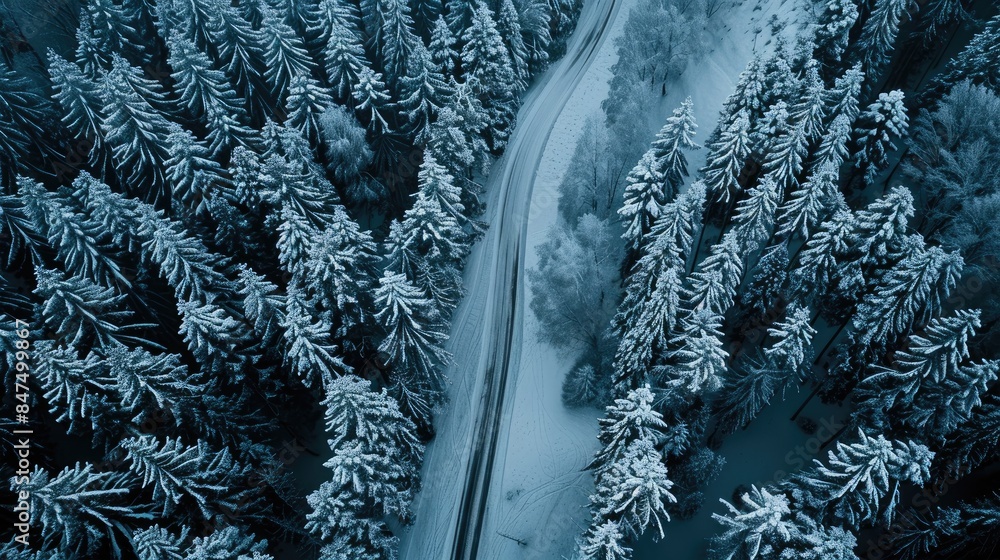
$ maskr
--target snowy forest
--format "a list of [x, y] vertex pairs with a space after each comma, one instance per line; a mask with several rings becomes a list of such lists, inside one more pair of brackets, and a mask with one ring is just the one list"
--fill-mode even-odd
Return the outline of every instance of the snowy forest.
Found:
[[[602, 408], [597, 450], [587, 467], [594, 479], [589, 525], [578, 537], [575, 559], [626, 560], [643, 538], [664, 539], [666, 526], [701, 515], [713, 518], [716, 532], [697, 559], [866, 559], [997, 558], [1000, 488], [996, 477], [1000, 324], [1000, 174], [997, 169], [1000, 123], [1000, 20], [990, 2], [878, 0], [808, 1], [794, 24], [774, 18], [761, 27], [755, 51], [722, 104], [716, 127], [700, 131], [692, 110], [701, 100], [689, 96], [650, 132], [647, 109], [668, 93], [670, 76], [705, 59], [705, 20], [732, 8], [708, 1], [640, 0], [624, 24], [602, 117], [588, 120], [559, 189], [559, 223], [539, 249], [539, 264], [529, 275], [542, 340], [571, 350], [576, 359], [562, 386], [565, 406]], [[813, 439], [815, 445], [765, 482], [748, 479], [716, 503], [706, 502], [704, 488], [725, 466], [724, 441], [738, 437], [766, 409], [788, 401], [790, 418], [807, 434], [817, 434], [816, 420], [800, 415], [814, 399], [843, 410], [840, 428]], [[667, 539], [635, 558], [681, 558]]]
[[[396, 558], [396, 533], [409, 523], [425, 443], [433, 436], [433, 411], [442, 404], [449, 320], [462, 294], [461, 271], [470, 246], [484, 232], [481, 179], [505, 146], [525, 87], [561, 52], [580, 8], [573, 1], [357, 0], [87, 0], [4, 5], [0, 46], [0, 302], [4, 404], [2, 472], [5, 534], [0, 557], [9, 560], [137, 558], [141, 560], [313, 558], [354, 560]], [[323, 482], [306, 489], [292, 481], [297, 456], [325, 456]]]
[[[9, 560], [329, 560], [544, 559], [894, 560], [995, 558], [1000, 544], [1000, 74], [1000, 13], [986, 0], [7, 0], [0, 2], [0, 361], [3, 374], [0, 558]], [[544, 398], [549, 379], [557, 389], [554, 405]]]

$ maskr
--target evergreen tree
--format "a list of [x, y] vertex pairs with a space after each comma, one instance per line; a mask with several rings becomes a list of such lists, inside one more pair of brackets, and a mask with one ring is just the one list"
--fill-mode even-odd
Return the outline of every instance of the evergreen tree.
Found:
[[0, 186], [10, 190], [13, 182], [13, 177], [17, 172], [32, 168], [33, 156], [38, 153], [44, 155], [56, 149], [50, 128], [56, 116], [50, 101], [40, 93], [30, 80], [11, 69], [4, 62], [0, 62], [0, 161], [3, 165], [0, 175]]
[[465, 30], [462, 36], [463, 46], [461, 54], [462, 67], [467, 83], [472, 84], [473, 90], [483, 98], [483, 104], [489, 119], [491, 131], [491, 149], [498, 150], [504, 146], [514, 119], [512, 108], [514, 100], [516, 78], [509, 53], [495, 23], [493, 12], [485, 1], [475, 1], [472, 22]]
[[97, 356], [91, 353], [81, 359], [75, 348], [56, 344], [48, 340], [40, 340], [35, 345], [35, 360], [33, 374], [38, 380], [51, 414], [56, 417], [56, 421], [68, 423], [67, 433], [78, 433], [83, 422], [89, 420], [91, 427], [95, 427], [99, 418], [97, 413], [106, 410], [99, 406], [97, 410], [92, 410], [97, 403], [97, 396], [93, 394], [95, 389], [91, 380], [98, 361]]
[[285, 125], [299, 130], [305, 138], [312, 139], [318, 138], [318, 117], [333, 104], [333, 99], [326, 89], [316, 80], [309, 76], [297, 75], [291, 78], [285, 103], [285, 107], [287, 116]]
[[134, 5], [126, 2], [119, 5], [109, 0], [94, 0], [87, 3], [85, 8], [89, 16], [92, 35], [96, 41], [98, 48], [108, 53], [126, 54], [138, 62], [138, 56], [144, 43], [141, 34], [140, 14]]
[[102, 78], [101, 95], [105, 108], [104, 117], [101, 122], [102, 131], [107, 143], [112, 149], [116, 166], [127, 190], [135, 194], [141, 185], [152, 183], [152, 188], [141, 189], [147, 201], [158, 201], [166, 194], [162, 188], [164, 163], [168, 157], [167, 137], [175, 127], [149, 103], [160, 98], [159, 89], [140, 75], [138, 70], [130, 66], [121, 58], [116, 56], [112, 62], [112, 69]]
[[232, 491], [234, 468], [233, 459], [224, 447], [221, 452], [209, 449], [205, 442], [199, 440], [196, 445], [186, 446], [178, 439], [167, 438], [162, 443], [150, 435], [124, 439], [119, 445], [125, 452], [125, 459], [129, 465], [129, 469], [141, 482], [143, 488], [152, 487], [152, 500], [162, 506], [162, 515], [169, 516], [180, 506], [182, 499], [192, 500], [206, 519], [222, 508], [234, 509], [236, 505]]
[[797, 177], [803, 168], [803, 163], [808, 151], [810, 137], [807, 131], [807, 121], [794, 120], [791, 124], [779, 126], [773, 139], [766, 141], [764, 162], [762, 167], [763, 171], [775, 181], [782, 191], [791, 188], [795, 188], [798, 184]]
[[617, 212], [626, 224], [625, 231], [622, 235], [631, 251], [638, 251], [644, 245], [645, 239], [661, 210], [662, 205], [669, 201], [664, 192], [664, 175], [660, 172], [654, 149], [650, 148], [642, 157], [626, 178], [623, 206]]
[[864, 170], [866, 183], [871, 184], [877, 174], [888, 165], [887, 153], [896, 148], [892, 141], [893, 137], [903, 137], [906, 133], [908, 122], [902, 91], [896, 90], [888, 93], [880, 93], [877, 101], [873, 102], [860, 117], [856, 133], [859, 137], [859, 148], [854, 157], [856, 166]]
[[912, 0], [876, 0], [871, 12], [862, 29], [862, 33], [857, 42], [857, 56], [863, 62], [866, 73], [874, 78], [878, 76], [891, 58], [894, 48], [900, 24], [912, 6]]
[[975, 34], [972, 39], [959, 54], [948, 61], [946, 68], [932, 83], [932, 92], [946, 90], [965, 80], [969, 80], [978, 85], [985, 85], [995, 91], [1000, 84], [1000, 67], [997, 63], [997, 54], [1000, 50], [1000, 13], [987, 21], [982, 30]]
[[800, 123], [803, 128], [803, 133], [810, 143], [820, 138], [824, 132], [826, 90], [819, 72], [819, 65], [811, 59], [807, 64], [806, 72], [802, 82], [802, 90], [797, 102], [790, 107], [789, 115], [793, 122]]
[[785, 318], [775, 323], [773, 327], [768, 329], [768, 335], [774, 339], [770, 345], [764, 349], [764, 355], [774, 366], [780, 368], [787, 376], [796, 377], [801, 379], [809, 373], [804, 369], [809, 365], [813, 353], [812, 341], [817, 332], [810, 324], [810, 309], [793, 302], [786, 310]]
[[607, 520], [603, 524], [592, 526], [585, 536], [584, 542], [580, 543], [580, 554], [583, 560], [627, 560], [631, 557], [632, 549], [625, 546], [625, 538], [621, 531], [620, 524], [611, 520]]
[[48, 71], [54, 90], [54, 97], [62, 109], [61, 121], [76, 139], [92, 142], [89, 149], [90, 163], [96, 165], [99, 161], [104, 149], [101, 128], [103, 103], [101, 99], [99, 85], [92, 79], [84, 74], [76, 64], [67, 61], [50, 49], [47, 53], [49, 65]]
[[212, 303], [202, 303], [195, 301], [182, 301], [177, 304], [178, 313], [181, 318], [181, 323], [179, 331], [192, 354], [205, 371], [218, 375], [230, 375], [236, 381], [241, 380], [243, 375], [242, 369], [246, 362], [243, 350], [247, 343], [247, 337], [242, 325], [226, 310]]
[[121, 324], [132, 314], [122, 308], [123, 295], [115, 295], [114, 289], [100, 287], [84, 277], [76, 276], [69, 277], [63, 273], [39, 267], [35, 269], [37, 284], [34, 293], [45, 300], [40, 310], [43, 323], [51, 332], [68, 344], [75, 346], [88, 343], [106, 346], [116, 342], [120, 343], [136, 341], [135, 336], [129, 336], [130, 326]]
[[607, 471], [603, 472], [597, 481], [596, 495], [591, 497], [592, 505], [597, 514], [595, 521], [618, 520], [632, 536], [638, 537], [650, 526], [655, 528], [660, 539], [664, 536], [663, 523], [671, 519], [666, 509], [668, 503], [676, 502], [676, 498], [670, 491], [674, 483], [667, 478], [667, 470], [661, 455], [648, 439], [639, 439], [629, 444], [622, 457], [615, 461]]
[[256, 541], [254, 535], [245, 533], [235, 526], [229, 526], [217, 529], [206, 536], [195, 538], [188, 549], [186, 558], [195, 559], [236, 558], [236, 560], [273, 560], [272, 556], [265, 553], [267, 546], [267, 540]]
[[337, 351], [337, 347], [329, 341], [331, 326], [328, 318], [321, 316], [317, 319], [315, 309], [310, 309], [309, 302], [303, 300], [303, 295], [296, 289], [291, 289], [287, 295], [285, 315], [278, 323], [284, 333], [283, 340], [285, 363], [294, 374], [303, 379], [307, 386], [317, 387], [317, 378], [321, 387], [328, 387], [339, 374], [347, 369]]
[[865, 76], [859, 63], [847, 70], [843, 75], [836, 78], [833, 87], [826, 93], [827, 116], [831, 121], [842, 116], [847, 119], [847, 126], [851, 125], [860, 113], [859, 101]]
[[905, 332], [914, 325], [926, 323], [940, 308], [961, 275], [963, 264], [961, 257], [956, 253], [949, 254], [937, 247], [931, 247], [906, 256], [897, 267], [889, 271], [872, 293], [866, 296], [859, 305], [852, 324], [862, 341], [869, 344], [882, 344]]
[[672, 358], [679, 364], [669, 370], [670, 379], [666, 381], [666, 387], [679, 389], [690, 394], [710, 393], [716, 390], [721, 383], [720, 378], [726, 370], [727, 353], [723, 349], [720, 330], [721, 318], [718, 314], [703, 308], [691, 314], [682, 321], [682, 330], [676, 341], [679, 348], [672, 353]]
[[631, 386], [637, 386], [639, 381], [648, 375], [654, 355], [666, 350], [668, 338], [676, 326], [677, 319], [680, 309], [681, 280], [676, 268], [671, 267], [665, 269], [656, 280], [655, 286], [647, 301], [642, 302], [635, 321], [624, 323], [615, 360], [615, 367], [619, 382], [625, 381]]
[[701, 171], [704, 176], [704, 183], [717, 201], [728, 202], [731, 195], [738, 195], [742, 189], [739, 179], [750, 153], [750, 122], [746, 110], [741, 110], [727, 127], [721, 131], [716, 140], [707, 142], [708, 152], [705, 166]]
[[654, 157], [657, 164], [657, 170], [664, 179], [664, 195], [667, 200], [672, 200], [677, 190], [681, 185], [688, 174], [687, 167], [687, 160], [682, 150], [692, 150], [701, 147], [693, 141], [697, 127], [693, 113], [693, 101], [688, 97], [679, 108], [675, 109], [657, 135], [652, 147]]
[[102, 235], [100, 224], [87, 219], [85, 215], [75, 210], [53, 193], [47, 191], [36, 181], [22, 177], [18, 180], [19, 196], [24, 203], [23, 210], [33, 225], [33, 231], [46, 234], [50, 246], [56, 249], [57, 256], [64, 266], [96, 284], [111, 285], [112, 280], [123, 286], [130, 285], [115, 257]]
[[358, 81], [353, 93], [353, 97], [356, 103], [355, 108], [359, 115], [366, 115], [361, 120], [366, 123], [370, 131], [384, 131], [390, 128], [386, 116], [391, 116], [391, 102], [380, 74], [374, 72], [368, 68], [363, 68], [358, 77]]
[[251, 103], [248, 113], [252, 115], [263, 109], [264, 101], [269, 98], [263, 86], [261, 78], [264, 66], [263, 36], [240, 13], [238, 9], [225, 0], [212, 0], [212, 12], [216, 18], [215, 23], [209, 31], [210, 39], [217, 53], [216, 61], [235, 86], [237, 93]]
[[744, 289], [740, 299], [743, 307], [754, 319], [762, 319], [766, 317], [769, 311], [776, 309], [784, 304], [788, 282], [789, 257], [786, 244], [780, 243], [764, 249], [756, 265], [751, 279]]
[[859, 17], [858, 5], [852, 0], [827, 0], [823, 6], [817, 22], [817, 28], [815, 34], [816, 47], [815, 51], [826, 65], [833, 65], [841, 61], [842, 56], [849, 44], [849, 33]]
[[522, 34], [519, 14], [512, 0], [501, 0], [497, 23], [497, 29], [507, 45], [515, 81], [515, 91], [520, 92], [527, 89], [527, 84], [530, 74], [528, 63], [529, 55]]
[[96, 553], [102, 545], [110, 546], [109, 550], [117, 550], [119, 545], [113, 543], [120, 538], [126, 539], [131, 536], [128, 526], [139, 521], [153, 518], [147, 508], [133, 502], [132, 491], [123, 474], [111, 472], [96, 472], [93, 465], [76, 463], [74, 467], [67, 467], [54, 476], [36, 466], [27, 485], [12, 485], [12, 489], [28, 492], [33, 520], [41, 525], [41, 536], [46, 547], [57, 546], [60, 550], [83, 555]]
[[603, 446], [588, 467], [595, 471], [595, 476], [600, 477], [625, 456], [628, 448], [633, 442], [640, 441], [654, 442], [667, 428], [660, 413], [653, 408], [653, 395], [648, 384], [629, 391], [624, 398], [615, 399], [614, 403], [606, 407], [605, 417], [599, 420], [601, 426], [598, 438]]
[[355, 31], [338, 19], [333, 21], [328, 40], [323, 49], [324, 68], [330, 84], [332, 92], [341, 100], [349, 99], [352, 91], [359, 80], [359, 76], [362, 70], [367, 67], [362, 44]]
[[431, 34], [431, 38], [428, 48], [431, 59], [440, 73], [444, 75], [449, 75], [453, 73], [459, 54], [455, 49], [456, 40], [445, 20], [443, 16], [439, 16], [434, 22]]
[[721, 315], [732, 306], [736, 292], [741, 282], [743, 271], [743, 249], [734, 234], [727, 234], [719, 244], [713, 246], [712, 253], [701, 262], [698, 268], [689, 278], [689, 288], [686, 295], [688, 307], [694, 310], [705, 309]]
[[244, 106], [223, 71], [214, 69], [211, 59], [197, 49], [193, 43], [184, 39], [178, 30], [170, 35], [170, 55], [168, 59], [180, 98], [179, 102], [190, 114], [203, 120], [207, 128], [210, 151], [214, 154], [229, 150], [237, 145], [251, 146], [253, 133], [248, 127], [248, 117]]
[[[767, 175], [757, 186], [750, 190], [748, 198], [740, 200], [737, 205], [734, 220], [736, 226], [733, 231], [733, 235], [743, 251], [752, 252], [756, 250], [771, 237], [775, 226], [776, 213], [782, 197], [779, 184], [771, 175]], [[739, 276], [735, 281], [738, 285]]]
[[303, 41], [288, 24], [283, 21], [278, 12], [266, 3], [259, 3], [262, 20], [260, 32], [264, 47], [265, 77], [273, 99], [281, 100], [286, 98], [293, 78], [297, 76], [309, 77], [314, 69], [314, 63], [305, 48]]
[[407, 75], [401, 79], [401, 88], [404, 94], [400, 101], [400, 105], [405, 112], [418, 142], [425, 142], [429, 134], [428, 128], [435, 115], [444, 105], [453, 93], [443, 75], [435, 66], [428, 51], [421, 43], [410, 54], [410, 68]]
[[824, 162], [814, 170], [807, 180], [800, 188], [793, 191], [791, 197], [780, 207], [778, 235], [783, 238], [789, 238], [795, 234], [807, 241], [830, 209], [842, 206], [844, 203], [838, 189], [839, 173], [831, 163]]
[[169, 159], [165, 162], [166, 174], [177, 209], [188, 209], [196, 214], [203, 215], [207, 210], [207, 205], [213, 198], [226, 195], [230, 189], [221, 165], [211, 157], [210, 151], [189, 132], [181, 128], [167, 136]]
[[380, 309], [375, 316], [387, 334], [379, 349], [388, 355], [390, 362], [429, 384], [433, 388], [440, 390], [444, 381], [438, 367], [448, 362], [451, 357], [441, 346], [447, 338], [446, 325], [433, 305], [404, 275], [386, 271], [375, 294], [376, 308]]
[[849, 154], [848, 143], [851, 139], [852, 131], [850, 120], [846, 115], [838, 115], [830, 124], [816, 151], [813, 168], [818, 171], [824, 167], [828, 167], [839, 174], [839, 169]]
[[[407, 74], [410, 67], [410, 55], [419, 46], [423, 46], [420, 38], [416, 36], [413, 30], [413, 23], [408, 2], [404, 0], [370, 0], [381, 19], [381, 29], [374, 39], [370, 35], [375, 47], [376, 59], [380, 61], [386, 77], [392, 85], [396, 86], [398, 80]], [[393, 91], [399, 91], [394, 86]]]
[[816, 466], [811, 470], [794, 476], [792, 480], [792, 493], [795, 499], [809, 510], [816, 511], [820, 519], [841, 521], [855, 529], [867, 524], [892, 523], [899, 497], [899, 482], [906, 481], [922, 486], [929, 478], [929, 467], [934, 455], [925, 445], [912, 442], [891, 441], [880, 435], [872, 437], [859, 430], [858, 441], [849, 444], [837, 443], [836, 451], [829, 451], [829, 467], [816, 460]]
[[139, 560], [182, 560], [185, 541], [190, 529], [185, 525], [180, 534], [171, 533], [157, 524], [147, 529], [141, 530], [136, 530], [132, 537], [133, 548]]

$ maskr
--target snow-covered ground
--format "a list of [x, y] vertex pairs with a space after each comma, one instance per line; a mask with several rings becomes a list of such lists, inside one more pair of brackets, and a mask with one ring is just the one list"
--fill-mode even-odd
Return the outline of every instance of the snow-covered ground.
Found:
[[[584, 457], [592, 454], [597, 412], [570, 414], [563, 410], [559, 397], [560, 380], [568, 367], [550, 355], [544, 359], [532, 357], [533, 337], [524, 329], [526, 291], [524, 281], [527, 237], [548, 228], [525, 230], [537, 217], [555, 213], [554, 186], [538, 189], [539, 201], [547, 200], [553, 211], [541, 212], [533, 206], [532, 191], [543, 152], [555, 128], [556, 121], [595, 61], [602, 59], [607, 77], [609, 38], [625, 0], [587, 1], [565, 55], [544, 74], [527, 94], [505, 156], [495, 164], [487, 183], [487, 217], [491, 228], [469, 257], [464, 278], [468, 293], [454, 316], [449, 350], [454, 354], [454, 364], [448, 369], [450, 402], [436, 419], [437, 437], [429, 444], [422, 474], [423, 487], [414, 504], [416, 522], [401, 536], [400, 555], [402, 559], [487, 558], [558, 558], [561, 553], [551, 548], [556, 541], [570, 545], [577, 526], [548, 515], [554, 511], [572, 511], [579, 518], [589, 476], [579, 471]], [[604, 95], [599, 92], [590, 95], [594, 107]], [[527, 544], [523, 545], [500, 535], [503, 531]], [[556, 424], [540, 421], [539, 417], [559, 418]], [[486, 439], [499, 443], [496, 447], [480, 444]], [[562, 140], [571, 151], [574, 140]], [[520, 365], [533, 364], [526, 374]], [[518, 454], [508, 456], [508, 448], [516, 449]], [[568, 160], [569, 151], [557, 161]], [[497, 430], [490, 430], [494, 418]]]

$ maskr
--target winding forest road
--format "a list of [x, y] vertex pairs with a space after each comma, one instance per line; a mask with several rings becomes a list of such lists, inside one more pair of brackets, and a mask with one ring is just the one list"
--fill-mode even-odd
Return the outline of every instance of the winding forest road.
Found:
[[451, 382], [450, 402], [438, 417], [436, 438], [428, 447], [422, 474], [423, 487], [414, 504], [416, 522], [401, 538], [400, 555], [404, 560], [478, 559], [483, 540], [497, 537], [483, 531], [493, 470], [498, 458], [497, 436], [500, 431], [511, 368], [519, 363], [524, 290], [524, 253], [533, 184], [547, 141], [559, 115], [593, 61], [605, 40], [621, 6], [619, 0], [586, 0], [578, 24], [569, 41], [566, 54], [538, 79], [524, 98], [517, 124], [504, 156], [495, 163], [486, 183], [488, 232], [472, 251], [463, 279], [468, 293], [454, 315], [448, 349], [455, 357], [447, 373]]

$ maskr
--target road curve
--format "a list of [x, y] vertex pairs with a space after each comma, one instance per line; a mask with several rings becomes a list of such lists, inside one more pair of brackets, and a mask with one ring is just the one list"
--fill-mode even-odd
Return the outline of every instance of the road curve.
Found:
[[453, 384], [449, 391], [451, 401], [439, 416], [437, 436], [428, 448], [422, 473], [423, 487], [414, 504], [416, 522], [401, 538], [400, 557], [404, 560], [477, 560], [482, 540], [496, 537], [482, 532], [490, 487], [510, 370], [519, 363], [525, 241], [533, 184], [548, 138], [559, 115], [604, 43], [619, 9], [619, 0], [587, 0], [564, 56], [550, 67], [528, 91], [518, 115], [518, 122], [504, 155], [495, 163], [486, 183], [488, 232], [471, 254], [463, 278], [468, 292], [454, 315], [448, 348], [455, 358], [447, 373]]

